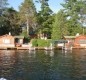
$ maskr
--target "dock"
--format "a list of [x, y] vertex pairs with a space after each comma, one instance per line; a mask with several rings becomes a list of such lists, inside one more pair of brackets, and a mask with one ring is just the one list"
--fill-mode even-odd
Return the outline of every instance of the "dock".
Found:
[[0, 50], [35, 50], [39, 48], [33, 47], [0, 47]]
[[51, 48], [43, 47], [0, 47], [0, 50], [67, 50], [80, 49], [86, 49], [86, 47], [69, 47], [71, 48], [64, 47], [66, 48], [62, 47]]
[[0, 50], [46, 50], [45, 47], [0, 47]]
[[28, 50], [30, 48], [26, 47], [0, 47], [0, 50]]

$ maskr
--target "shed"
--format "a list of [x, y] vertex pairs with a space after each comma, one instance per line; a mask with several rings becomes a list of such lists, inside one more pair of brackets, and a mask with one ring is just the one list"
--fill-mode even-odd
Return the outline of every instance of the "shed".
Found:
[[86, 47], [86, 35], [81, 35], [77, 37], [76, 36], [74, 43], [74, 47]]
[[57, 47], [64, 47], [67, 42], [68, 44], [68, 41], [66, 40], [54, 40], [53, 43], [55, 45], [57, 45]]
[[74, 41], [77, 36], [64, 36], [64, 39], [68, 41], [68, 44], [67, 42], [65, 46], [69, 48], [69, 47], [73, 47]]
[[14, 36], [15, 40], [15, 43], [23, 44], [24, 36]]

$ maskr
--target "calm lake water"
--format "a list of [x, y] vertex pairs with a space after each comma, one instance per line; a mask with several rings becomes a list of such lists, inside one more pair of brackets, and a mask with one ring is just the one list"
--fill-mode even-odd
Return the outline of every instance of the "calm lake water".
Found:
[[8, 80], [86, 80], [86, 50], [80, 49], [82, 50], [76, 49], [78, 50], [68, 51], [57, 50], [55, 51], [46, 51], [42, 50], [36, 51], [20, 50], [16, 51], [18, 50], [0, 50], [0, 78], [4, 78]]

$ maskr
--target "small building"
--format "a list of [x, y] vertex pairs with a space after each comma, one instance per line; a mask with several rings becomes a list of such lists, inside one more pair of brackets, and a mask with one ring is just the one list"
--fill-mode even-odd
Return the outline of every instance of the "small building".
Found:
[[68, 44], [68, 41], [66, 40], [55, 40], [51, 43], [55, 44], [53, 45], [59, 48], [60, 48], [64, 47], [67, 42]]
[[64, 36], [64, 39], [68, 41], [69, 42], [64, 45], [67, 47], [73, 47], [76, 36]]
[[0, 36], [0, 47], [15, 47], [14, 41], [14, 37], [10, 35], [6, 34], [7, 35]]
[[77, 36], [74, 41], [74, 47], [77, 48], [86, 48], [86, 35], [79, 35], [81, 36]]
[[22, 45], [24, 41], [24, 36], [14, 36], [15, 46], [19, 47], [22, 46]]
[[14, 36], [6, 34], [7, 35], [4, 35], [0, 36], [0, 49], [30, 49], [28, 48], [32, 45], [28, 44], [30, 43], [24, 44], [24, 36]]

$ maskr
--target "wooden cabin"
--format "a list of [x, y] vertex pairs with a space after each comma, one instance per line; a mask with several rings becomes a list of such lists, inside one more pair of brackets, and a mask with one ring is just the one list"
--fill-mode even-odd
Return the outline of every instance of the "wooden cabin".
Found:
[[86, 35], [79, 35], [81, 36], [77, 36], [74, 41], [74, 47], [77, 48], [86, 48]]
[[14, 36], [6, 34], [7, 35], [4, 35], [0, 36], [0, 49], [23, 49], [21, 50], [25, 49], [29, 49], [30, 46], [31, 48], [31, 45], [27, 43], [28, 44], [24, 44], [24, 36]]
[[7, 35], [0, 36], [0, 47], [15, 47], [14, 41], [14, 37], [10, 35], [6, 34]]

